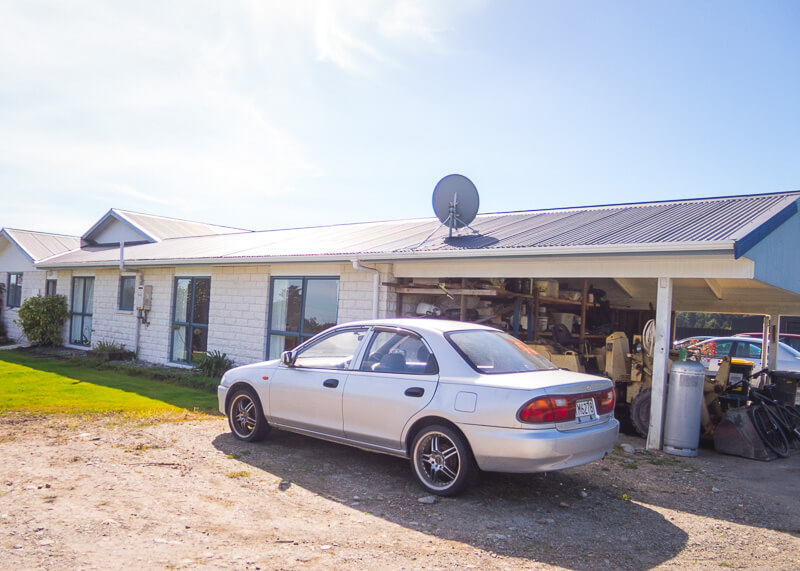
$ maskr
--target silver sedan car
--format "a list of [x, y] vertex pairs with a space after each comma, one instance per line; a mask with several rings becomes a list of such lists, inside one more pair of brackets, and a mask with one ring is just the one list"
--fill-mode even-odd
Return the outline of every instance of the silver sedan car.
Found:
[[560, 370], [522, 342], [496, 329], [467, 323], [429, 319], [395, 319], [347, 323], [326, 330], [276, 360], [234, 368], [225, 373], [218, 388], [219, 410], [227, 415], [233, 435], [243, 441], [261, 441], [273, 427], [410, 459], [412, 472], [422, 487], [432, 494], [448, 496], [462, 492], [479, 470], [528, 473], [557, 470], [601, 459], [613, 448], [620, 426], [614, 417], [615, 393], [610, 379]]

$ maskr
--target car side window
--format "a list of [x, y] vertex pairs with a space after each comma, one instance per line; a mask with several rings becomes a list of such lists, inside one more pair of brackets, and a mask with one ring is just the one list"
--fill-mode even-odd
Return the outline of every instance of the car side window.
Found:
[[298, 368], [327, 369], [347, 369], [354, 358], [360, 344], [366, 333], [366, 329], [355, 329], [338, 332], [326, 337], [299, 352], [293, 365]]
[[730, 355], [733, 348], [733, 341], [719, 341], [715, 343], [714, 352], [711, 356], [719, 358], [724, 357]]
[[438, 365], [434, 356], [420, 338], [408, 332], [402, 331], [376, 331], [373, 336], [359, 370], [383, 373], [416, 374], [438, 374]]
[[740, 343], [736, 351], [736, 357], [744, 357], [750, 359], [761, 359], [761, 346], [754, 343]]

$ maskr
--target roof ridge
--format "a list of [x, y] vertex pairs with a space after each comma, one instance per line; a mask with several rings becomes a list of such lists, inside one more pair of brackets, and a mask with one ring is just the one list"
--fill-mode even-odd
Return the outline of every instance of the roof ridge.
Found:
[[5, 227], [0, 228], [2, 230], [17, 232], [24, 232], [36, 234], [42, 234], [52, 236], [71, 238], [80, 239], [80, 236], [50, 232], [17, 228]]
[[223, 225], [199, 221], [160, 215], [117, 208], [112, 207], [111, 211], [124, 215], [129, 214], [149, 217], [178, 222], [184, 222], [186, 223], [203, 225], [242, 231], [253, 231], [249, 229]]
[[609, 204], [591, 205], [576, 207], [561, 207], [527, 210], [505, 211], [485, 213], [478, 214], [478, 216], [495, 215], [511, 215], [533, 213], [582, 211], [609, 208], [640, 207], [671, 204], [682, 204], [708, 202], [735, 199], [742, 199], [763, 198], [796, 195], [800, 197], [800, 189], [796, 190], [751, 194], [730, 195], [696, 198], [689, 198], [662, 200], [657, 200], [642, 202], [614, 203]]

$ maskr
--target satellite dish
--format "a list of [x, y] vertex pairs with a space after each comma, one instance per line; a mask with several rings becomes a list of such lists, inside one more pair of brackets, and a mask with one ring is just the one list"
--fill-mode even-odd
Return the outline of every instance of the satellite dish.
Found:
[[442, 224], [449, 227], [451, 238], [453, 230], [468, 226], [474, 219], [477, 214], [479, 206], [479, 197], [476, 187], [467, 177], [457, 174], [451, 174], [441, 179], [437, 184], [434, 190], [432, 199], [434, 212]]

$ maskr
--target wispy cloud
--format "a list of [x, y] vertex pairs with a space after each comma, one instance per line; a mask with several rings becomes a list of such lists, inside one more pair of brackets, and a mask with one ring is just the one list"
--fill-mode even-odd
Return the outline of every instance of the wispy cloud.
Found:
[[[326, 170], [308, 149], [308, 126], [299, 134], [297, 92], [309, 83], [310, 68], [322, 62], [341, 74], [365, 74], [400, 65], [405, 54], [423, 44], [436, 47], [442, 16], [426, 3], [403, 0], [360, 0], [289, 2], [283, 0], [199, 1], [111, 3], [95, 0], [64, 3], [0, 2], [0, 185], [24, 187], [77, 210], [89, 201], [103, 201], [101, 212], [112, 206], [147, 209], [149, 205], [194, 209], [211, 208], [236, 216], [235, 205], [295, 194], [305, 179], [322, 176]], [[286, 110], [291, 108], [294, 121], [287, 120]]]

